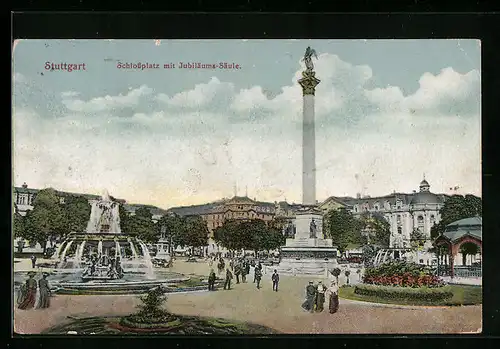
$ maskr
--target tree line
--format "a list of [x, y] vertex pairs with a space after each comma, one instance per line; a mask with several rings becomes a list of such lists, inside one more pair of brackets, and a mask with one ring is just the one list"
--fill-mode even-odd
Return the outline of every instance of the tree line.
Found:
[[281, 222], [277, 221], [266, 222], [260, 219], [239, 221], [237, 220], [226, 220], [222, 226], [218, 227], [214, 230], [214, 239], [217, 243], [230, 251], [245, 250], [251, 250], [257, 255], [259, 251], [268, 251], [275, 250], [284, 245], [285, 241], [285, 237], [282, 230]]
[[[87, 199], [81, 196], [67, 196], [62, 204], [54, 189], [44, 189], [39, 191], [33, 202], [33, 209], [28, 211], [25, 216], [20, 215], [15, 205], [14, 207], [13, 232], [15, 237], [20, 237], [32, 242], [39, 243], [45, 250], [48, 242], [63, 237], [72, 232], [85, 232], [90, 215], [91, 207]], [[132, 216], [121, 204], [119, 210], [121, 230], [146, 242], [156, 243], [162, 234], [174, 246], [202, 247], [207, 245], [209, 233], [206, 223], [200, 216], [181, 216], [173, 214], [164, 215], [157, 223], [152, 220], [152, 214], [147, 207], [138, 208]], [[326, 213], [324, 217], [324, 230], [327, 238], [331, 238], [342, 254], [350, 246], [366, 246], [368, 237], [363, 232], [369, 232], [370, 244], [382, 247], [389, 247], [390, 225], [382, 215], [377, 213], [370, 214], [364, 213], [358, 218], [345, 208], [340, 208]], [[287, 219], [277, 218], [269, 222], [257, 219], [248, 221], [228, 220], [214, 231], [214, 240], [221, 246], [233, 251], [238, 250], [268, 251], [277, 249], [285, 243], [283, 229], [287, 224]], [[482, 199], [473, 195], [455, 195], [448, 198], [440, 211], [441, 220], [431, 228], [431, 238], [433, 239], [443, 233], [447, 225], [459, 219], [482, 215]], [[416, 241], [423, 237], [412, 234], [412, 239]], [[474, 254], [473, 247], [463, 246], [470, 249], [469, 254]]]
[[[52, 189], [43, 189], [38, 192], [33, 202], [33, 209], [27, 211], [24, 217], [18, 211], [17, 206], [14, 206], [13, 233], [15, 238], [22, 238], [34, 243], [38, 243], [44, 248], [44, 254], [48, 246], [47, 242], [64, 239], [70, 232], [85, 232], [90, 216], [91, 206], [86, 198], [81, 196], [66, 196], [64, 203], [61, 203], [56, 191]], [[119, 214], [121, 231], [138, 238], [147, 243], [156, 243], [162, 235], [172, 247], [178, 246], [195, 248], [207, 246], [209, 234], [206, 222], [199, 216], [181, 216], [174, 214], [167, 214], [161, 217], [157, 222], [152, 221], [153, 216], [150, 210], [145, 207], [138, 208], [133, 215], [126, 211], [124, 207], [119, 205]], [[215, 241], [222, 246], [230, 250], [242, 248], [258, 251], [278, 248], [285, 241], [280, 230], [284, 223], [278, 219], [269, 225], [261, 221], [239, 222], [227, 221], [222, 228], [216, 231]]]

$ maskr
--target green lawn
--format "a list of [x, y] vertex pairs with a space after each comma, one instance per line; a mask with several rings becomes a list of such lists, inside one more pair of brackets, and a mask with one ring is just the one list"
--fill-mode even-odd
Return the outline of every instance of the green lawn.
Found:
[[429, 302], [413, 300], [395, 300], [377, 297], [354, 294], [355, 287], [343, 287], [339, 289], [339, 297], [347, 299], [378, 303], [388, 304], [411, 305], [434, 306], [454, 306], [467, 305], [482, 304], [482, 287], [478, 286], [452, 285], [444, 286], [445, 289], [450, 290], [453, 294], [452, 300], [437, 302]]

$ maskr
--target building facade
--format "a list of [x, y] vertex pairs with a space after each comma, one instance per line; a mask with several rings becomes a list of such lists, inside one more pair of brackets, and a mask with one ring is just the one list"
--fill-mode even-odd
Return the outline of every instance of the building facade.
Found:
[[[21, 187], [14, 187], [13, 194], [13, 202], [17, 207], [19, 213], [23, 216], [25, 216], [27, 211], [33, 209], [33, 204], [36, 197], [40, 189], [29, 188], [25, 182]], [[68, 196], [81, 196], [87, 198], [90, 204], [91, 203], [96, 200], [100, 199], [101, 195], [86, 194], [58, 191], [56, 189], [56, 193], [59, 198], [61, 204], [64, 204], [65, 200]], [[114, 199], [119, 202], [125, 203], [125, 200], [119, 199]]]
[[260, 219], [266, 221], [270, 221], [274, 218], [276, 210], [275, 204], [253, 200], [246, 196], [235, 196], [230, 199], [225, 199], [215, 202], [207, 204], [172, 208], [166, 211], [183, 216], [190, 216], [199, 215], [207, 223], [207, 227], [210, 233], [210, 238], [213, 238], [213, 232], [217, 227], [221, 227], [226, 220], [243, 220]]
[[393, 193], [385, 196], [377, 197], [330, 197], [321, 204], [320, 208], [325, 212], [343, 207], [351, 211], [354, 215], [359, 217], [364, 214], [377, 215], [385, 218], [390, 223], [390, 247], [404, 247], [409, 246], [412, 232], [419, 231], [429, 246], [431, 228], [435, 223], [439, 223], [441, 217], [439, 211], [443, 205], [448, 196], [444, 194], [435, 194], [431, 192], [429, 183], [424, 179], [419, 186], [419, 192], [415, 191], [411, 194], [403, 193]]

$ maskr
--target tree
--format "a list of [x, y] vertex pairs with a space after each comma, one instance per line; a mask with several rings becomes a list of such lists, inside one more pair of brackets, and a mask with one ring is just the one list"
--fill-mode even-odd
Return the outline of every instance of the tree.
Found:
[[215, 229], [214, 234], [214, 239], [221, 245], [231, 251], [240, 250], [240, 249], [253, 250], [257, 256], [259, 251], [268, 251], [276, 249], [283, 245], [285, 241], [285, 238], [281, 231], [272, 224], [268, 225], [265, 221], [258, 219], [245, 221], [227, 220], [222, 226]]
[[119, 204], [119, 210], [120, 228], [122, 232], [124, 232], [128, 233], [131, 231], [129, 225], [129, 221], [130, 215], [122, 204]]
[[15, 205], [14, 208], [13, 229], [14, 238], [23, 238], [25, 234], [24, 219], [24, 218], [18, 211], [17, 205]]
[[246, 244], [243, 248], [254, 250], [256, 254], [260, 251], [270, 251], [279, 248], [284, 244], [286, 239], [280, 230], [271, 224], [267, 225], [265, 221], [257, 219], [249, 221], [242, 222], [239, 226], [243, 233], [242, 235], [243, 242], [250, 242], [250, 245]]
[[239, 229], [240, 222], [233, 220], [226, 220], [222, 226], [218, 227], [214, 230], [214, 239], [218, 244], [231, 251], [239, 249], [244, 248], [245, 245], [250, 245], [250, 242], [246, 241], [243, 241], [243, 235], [242, 229]]
[[178, 237], [179, 245], [183, 246], [188, 246], [192, 248], [194, 253], [194, 248], [205, 246], [208, 244], [208, 238], [209, 232], [206, 224], [200, 216], [190, 216], [185, 218], [185, 224], [182, 225], [181, 231]]
[[91, 207], [87, 199], [81, 196], [69, 196], [65, 198], [65, 202], [63, 206], [63, 211], [65, 222], [65, 233], [74, 232], [85, 232], [90, 216], [91, 211]]
[[279, 231], [279, 232], [283, 232], [286, 226], [287, 227], [289, 222], [289, 221], [290, 220], [284, 217], [276, 217], [269, 223], [269, 227], [273, 228]]
[[283, 236], [282, 231], [274, 228], [268, 228], [265, 232], [263, 237], [261, 241], [262, 242], [261, 249], [266, 251], [269, 252], [270, 250], [274, 250], [278, 249], [285, 244], [286, 239], [284, 235]]
[[326, 215], [326, 222], [325, 226], [327, 234], [333, 241], [333, 242], [342, 254], [350, 243], [358, 244], [362, 242], [363, 238], [361, 232], [363, 226], [363, 222], [353, 216], [353, 214], [343, 207], [337, 210], [330, 210]]
[[373, 261], [378, 251], [378, 248], [374, 245], [368, 244], [364, 246], [363, 245], [363, 250], [362, 255], [363, 263], [365, 267], [370, 267], [373, 265]]
[[441, 219], [440, 222], [431, 227], [431, 238], [435, 239], [444, 232], [447, 225], [461, 219], [477, 216], [482, 216], [482, 199], [473, 195], [453, 195], [446, 200], [443, 206], [440, 210]]
[[374, 239], [374, 243], [380, 246], [385, 248], [389, 247], [390, 239], [390, 225], [388, 221], [381, 215], [377, 213], [374, 213], [371, 218], [371, 226], [375, 233]]
[[410, 241], [412, 248], [416, 250], [417, 249], [421, 246], [423, 245], [423, 240], [424, 242], [425, 238], [422, 232], [418, 229], [414, 229], [410, 235]]
[[184, 225], [186, 224], [186, 220], [182, 217], [176, 214], [167, 214], [162, 216], [158, 222], [157, 225], [158, 234], [163, 234], [165, 239], [169, 240], [170, 249], [170, 253], [172, 253], [175, 246], [179, 245], [180, 239], [181, 234], [184, 229]]
[[25, 225], [25, 233], [28, 240], [38, 242], [43, 248], [43, 252], [46, 253], [47, 241], [54, 235], [62, 236], [66, 231], [66, 220], [58, 197], [55, 190], [48, 188], [39, 191], [33, 203], [33, 211], [27, 211]]
[[151, 212], [146, 208], [141, 208], [135, 211], [135, 215], [131, 215], [126, 217], [126, 226], [128, 230], [127, 233], [135, 236], [143, 241], [153, 243], [158, 241], [158, 237], [157, 230], [153, 221]]

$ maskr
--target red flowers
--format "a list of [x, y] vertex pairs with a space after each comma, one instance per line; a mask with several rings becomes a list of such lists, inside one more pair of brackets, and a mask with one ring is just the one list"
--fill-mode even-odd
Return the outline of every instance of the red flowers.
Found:
[[420, 266], [403, 262], [396, 263], [394, 262], [366, 270], [363, 280], [365, 284], [369, 284], [389, 286], [410, 287], [438, 287], [443, 286], [442, 280]]
[[364, 277], [364, 283], [369, 284], [382, 285], [389, 286], [412, 287], [420, 287], [424, 286], [429, 287], [435, 287], [442, 286], [442, 282], [437, 276], [431, 275], [424, 275], [416, 277], [410, 275], [406, 275], [402, 276], [394, 275], [396, 276], [380, 276]]

